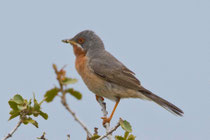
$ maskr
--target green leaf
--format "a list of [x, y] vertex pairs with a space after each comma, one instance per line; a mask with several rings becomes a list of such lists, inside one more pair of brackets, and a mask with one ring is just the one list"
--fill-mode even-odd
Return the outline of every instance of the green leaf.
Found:
[[68, 89], [67, 88], [66, 92], [69, 93], [76, 98], [76, 99], [81, 100], [82, 96], [82, 94], [78, 91], [76, 91], [72, 88]]
[[94, 134], [91, 138], [91, 140], [95, 140], [99, 138], [100, 136], [95, 134], [95, 136]]
[[38, 128], [38, 123], [36, 121], [29, 117], [29, 118], [23, 120], [23, 122], [26, 126], [28, 123], [34, 124], [33, 125]]
[[18, 110], [17, 105], [17, 103], [13, 100], [12, 99], [8, 101], [9, 104], [11, 109], [15, 110], [16, 112]]
[[74, 84], [79, 80], [72, 78], [68, 78], [66, 77], [62, 82], [62, 84], [66, 85], [70, 84]]
[[21, 95], [17, 94], [13, 97], [13, 100], [18, 104], [23, 104], [24, 102], [24, 100]]
[[131, 136], [130, 134], [127, 140], [135, 140], [136, 137], [135, 136], [131, 134]]
[[25, 105], [17, 105], [17, 108], [21, 111], [27, 109], [27, 106]]
[[115, 136], [115, 140], [125, 140], [124, 137], [120, 136]]
[[24, 99], [24, 104], [26, 104], [27, 106], [28, 102], [27, 99]]
[[120, 123], [121, 127], [126, 131], [130, 133], [132, 132], [132, 128], [130, 124], [130, 123], [125, 120], [122, 120], [121, 118]]
[[45, 97], [45, 101], [48, 102], [54, 101], [53, 100], [55, 97], [55, 95], [56, 97], [59, 91], [59, 89], [55, 87], [55, 88], [52, 89], [47, 91], [44, 96]]
[[48, 114], [41, 111], [40, 112], [40, 116], [42, 116], [46, 121], [48, 118]]
[[10, 110], [10, 115], [11, 115], [9, 119], [10, 120], [20, 115], [20, 112], [12, 110], [11, 112]]
[[36, 111], [40, 111], [40, 106], [36, 99], [35, 100], [35, 95], [34, 97], [34, 110]]
[[11, 110], [9, 113], [11, 115], [15, 113], [16, 112], [20, 112], [18, 111]]
[[129, 132], [125, 131], [124, 136], [124, 137], [126, 140], [129, 134]]
[[32, 101], [31, 100], [33, 99], [30, 99], [28, 103], [27, 104], [27, 105], [31, 105]]
[[38, 127], [38, 122], [34, 120], [31, 120], [30, 123], [33, 124], [37, 129]]
[[34, 117], [39, 117], [37, 116], [41, 113], [40, 112], [33, 110], [32, 112]]

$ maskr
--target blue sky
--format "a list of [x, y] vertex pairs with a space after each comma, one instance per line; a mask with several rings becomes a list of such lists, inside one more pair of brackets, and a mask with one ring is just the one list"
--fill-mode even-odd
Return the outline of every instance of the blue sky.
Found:
[[[82, 101], [78, 101], [72, 97], [68, 97], [69, 105], [88, 126], [92, 131], [94, 127], [99, 127], [99, 133], [103, 134], [104, 130], [101, 125], [102, 120], [100, 118], [102, 114], [93, 94], [89, 91], [76, 71], [74, 67], [74, 62], [75, 58], [71, 46], [62, 43], [61, 40], [72, 37], [77, 33], [86, 29], [90, 29], [94, 31], [101, 37], [104, 42], [106, 49], [114, 55], [136, 74], [143, 86], [160, 96], [180, 107], [185, 112], [184, 117], [176, 117], [154, 103], [135, 99], [122, 100], [112, 121], [112, 126], [116, 124], [117, 120], [121, 117], [129, 121], [133, 127], [133, 134], [137, 136], [137, 140], [184, 140], [188, 139], [193, 140], [201, 139], [205, 140], [210, 139], [210, 63], [210, 20], [209, 16], [210, 10], [210, 1], [206, 0], [178, 0], [174, 1], [162, 0], [141, 0], [125, 1], [119, 0], [113, 1], [109, 0], [103, 1], [94, 0], [86, 1], [79, 0], [75, 1], [66, 0], [54, 1], [47, 0], [43, 1], [39, 0], [33, 1], [20, 0], [16, 1], [0, 1], [0, 62], [1, 66], [0, 75], [0, 103], [1, 111], [0, 122], [1, 126], [0, 131], [0, 138], [5, 135], [17, 124], [18, 118], [8, 122], [9, 114], [9, 107], [7, 102], [14, 94], [18, 93], [29, 99], [32, 97], [34, 92], [40, 101], [43, 97], [45, 91], [53, 87], [57, 83], [52, 67], [52, 63], [56, 63], [60, 68], [67, 63], [66, 69], [69, 76], [79, 79], [79, 82], [72, 87], [79, 90], [83, 93], [83, 97]], [[70, 133], [72, 140], [79, 139], [84, 139], [86, 134], [67, 112], [60, 103], [60, 99], [56, 98], [54, 102], [50, 104], [43, 104], [43, 110], [49, 114], [49, 119], [46, 121], [41, 118], [37, 118], [39, 125], [39, 130], [30, 125], [21, 127], [10, 140], [34, 140], [45, 131], [49, 140], [67, 139], [66, 135]], [[109, 113], [115, 103], [106, 100]], [[120, 128], [115, 134], [120, 134], [123, 132]]]

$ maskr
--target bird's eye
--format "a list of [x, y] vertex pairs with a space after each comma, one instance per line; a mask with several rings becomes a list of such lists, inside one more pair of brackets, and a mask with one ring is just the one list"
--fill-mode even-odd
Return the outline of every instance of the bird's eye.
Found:
[[84, 38], [79, 38], [78, 41], [79, 44], [83, 44], [85, 40]]

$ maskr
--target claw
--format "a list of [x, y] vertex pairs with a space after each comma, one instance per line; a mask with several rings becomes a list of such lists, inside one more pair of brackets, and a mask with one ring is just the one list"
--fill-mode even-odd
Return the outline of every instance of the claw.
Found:
[[102, 120], [103, 118], [103, 125], [107, 124], [105, 123], [110, 123], [111, 119], [109, 116], [109, 118], [105, 117], [101, 117]]

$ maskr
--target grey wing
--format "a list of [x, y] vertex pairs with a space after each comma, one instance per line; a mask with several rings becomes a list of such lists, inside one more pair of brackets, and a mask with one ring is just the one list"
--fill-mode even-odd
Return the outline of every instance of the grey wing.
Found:
[[97, 58], [92, 58], [89, 63], [90, 67], [93, 71], [96, 74], [100, 77], [105, 80], [116, 84], [124, 87], [136, 90], [138, 90], [141, 88], [140, 81], [134, 76], [135, 74], [120, 62], [113, 56], [109, 53], [108, 52], [104, 52], [96, 57]]

